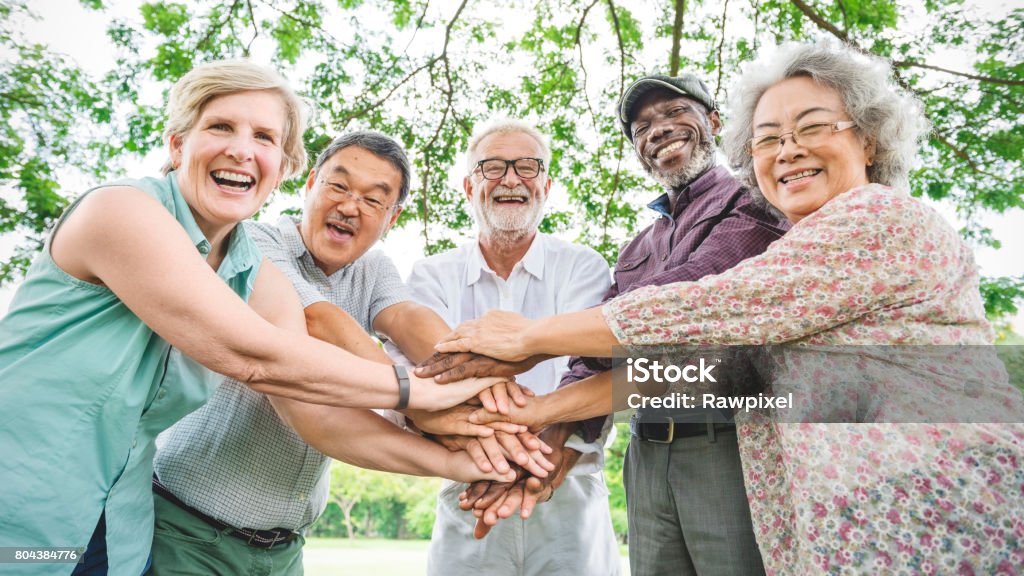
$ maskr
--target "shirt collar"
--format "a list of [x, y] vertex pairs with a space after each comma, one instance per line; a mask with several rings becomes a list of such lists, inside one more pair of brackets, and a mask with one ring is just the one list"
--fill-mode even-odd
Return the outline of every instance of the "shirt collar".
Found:
[[290, 215], [282, 214], [277, 222], [277, 226], [284, 240], [286, 248], [291, 256], [297, 259], [308, 253], [308, 250], [303, 240], [299, 229], [300, 221]]
[[662, 216], [676, 220], [686, 207], [707, 192], [717, 187], [723, 179], [729, 177], [729, 172], [722, 166], [716, 164], [702, 173], [679, 192], [674, 212], [671, 208], [671, 204], [668, 193], [664, 193], [646, 206]]
[[[519, 263], [525, 271], [539, 280], [543, 280], [544, 262], [544, 245], [545, 237], [542, 233], [537, 232], [530, 247]], [[473, 285], [480, 280], [482, 270], [493, 274], [482, 253], [478, 240], [473, 242], [470, 248], [467, 264], [465, 282], [467, 286]]]
[[[262, 260], [262, 254], [251, 240], [241, 224], [236, 224], [230, 234], [226, 255], [216, 272], [218, 276], [224, 279], [230, 279], [240, 274], [247, 273], [256, 268]], [[174, 207], [174, 213], [175, 217], [185, 230], [200, 254], [206, 257], [211, 249], [211, 245], [197, 224], [190, 208], [180, 191], [175, 172], [171, 171], [166, 177]], [[248, 280], [250, 291], [255, 277], [251, 276]]]
[[185, 230], [192, 242], [203, 256], [208, 255], [211, 249], [211, 245], [197, 224], [189, 206], [180, 191], [175, 170], [171, 171], [165, 176], [166, 182], [171, 192], [171, 195], [175, 217]]

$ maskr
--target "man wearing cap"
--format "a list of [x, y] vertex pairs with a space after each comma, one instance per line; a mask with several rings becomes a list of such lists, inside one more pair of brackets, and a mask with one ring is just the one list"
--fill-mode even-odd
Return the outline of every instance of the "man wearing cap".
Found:
[[[730, 173], [716, 162], [714, 136], [720, 131], [721, 122], [715, 101], [702, 81], [687, 73], [677, 77], [654, 75], [639, 79], [626, 90], [617, 108], [620, 122], [646, 172], [666, 190], [648, 205], [658, 218], [621, 251], [614, 272], [614, 283], [605, 296], [606, 300], [641, 287], [693, 280], [725, 271], [745, 259], [761, 253], [784, 233], [788, 226], [757, 205]], [[624, 466], [624, 481], [627, 496], [631, 574], [638, 576], [670, 574], [697, 575], [750, 575], [764, 572], [754, 536], [744, 486], [734, 424], [708, 424], [708, 420], [644, 422], [642, 417], [631, 423], [632, 435]], [[549, 427], [542, 437], [557, 451], [550, 459], [560, 466], [538, 484], [556, 488], [564, 467], [572, 467], [579, 455], [561, 444], [580, 427], [584, 440], [592, 440], [599, 433], [604, 417], [579, 423], [560, 424]], [[573, 358], [556, 394], [569, 391], [568, 384], [611, 369], [610, 360]], [[548, 487], [537, 491], [536, 484], [522, 504], [524, 512], [549, 493]]]

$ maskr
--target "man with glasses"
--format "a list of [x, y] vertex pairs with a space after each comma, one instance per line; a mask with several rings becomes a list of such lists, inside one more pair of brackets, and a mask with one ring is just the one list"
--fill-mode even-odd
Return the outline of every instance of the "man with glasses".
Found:
[[[376, 468], [419, 475], [451, 475], [448, 451], [385, 421], [371, 411], [312, 407], [308, 417], [281, 421], [267, 397], [231, 380], [225, 380], [208, 403], [163, 434], [155, 460], [154, 499], [156, 510], [153, 574], [302, 574], [301, 534], [323, 511], [328, 499], [330, 460], [324, 453]], [[276, 226], [246, 221], [246, 230], [267, 257], [289, 277], [302, 301], [310, 334], [375, 361], [392, 362], [366, 333], [375, 332], [396, 343], [413, 361], [428, 357], [436, 340], [450, 329], [431, 309], [414, 303], [392, 262], [380, 251], [367, 252], [395, 223], [410, 189], [410, 164], [397, 142], [377, 132], [359, 131], [336, 138], [318, 158], [306, 181], [303, 219], [283, 215]]]
[[[538, 229], [552, 183], [547, 171], [551, 156], [544, 136], [526, 123], [506, 120], [493, 123], [477, 131], [469, 142], [463, 186], [477, 224], [477, 240], [452, 250], [416, 263], [408, 281], [417, 301], [435, 310], [452, 326], [479, 316], [492, 309], [511, 310], [534, 318], [583, 309], [598, 303], [610, 283], [607, 263], [593, 250], [540, 233]], [[603, 443], [598, 439], [589, 445], [577, 439], [569, 443], [584, 454], [550, 502], [527, 521], [517, 518], [505, 521], [482, 539], [474, 539], [476, 517], [458, 507], [458, 495], [467, 485], [447, 482], [439, 496], [428, 561], [428, 575], [610, 575], [619, 573], [619, 557], [611, 521], [603, 475]], [[516, 379], [539, 395], [553, 391], [567, 366], [564, 357], [542, 361]], [[458, 439], [440, 439], [447, 445], [458, 446]]]

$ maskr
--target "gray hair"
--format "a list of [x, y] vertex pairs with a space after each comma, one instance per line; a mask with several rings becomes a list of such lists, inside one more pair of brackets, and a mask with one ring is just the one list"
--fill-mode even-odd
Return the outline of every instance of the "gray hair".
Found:
[[346, 148], [354, 146], [361, 148], [389, 162], [401, 174], [401, 181], [397, 203], [401, 206], [408, 197], [411, 186], [411, 165], [405, 151], [397, 141], [379, 132], [368, 130], [358, 130], [336, 137], [318, 156], [313, 168], [314, 174], [318, 175], [321, 168], [333, 155]]
[[918, 100], [894, 85], [890, 63], [882, 58], [866, 56], [847, 46], [825, 41], [812, 44], [786, 43], [770, 54], [764, 54], [757, 60], [747, 64], [732, 94], [736, 95], [722, 140], [722, 148], [740, 181], [748, 186], [756, 200], [765, 205], [753, 171], [753, 160], [746, 146], [753, 135], [753, 115], [759, 100], [770, 87], [788, 78], [804, 76], [837, 91], [851, 120], [855, 122], [862, 136], [872, 139], [875, 144], [874, 163], [866, 169], [869, 182], [904, 188], [908, 187], [908, 175], [916, 156], [919, 143], [927, 131], [928, 125]]
[[489, 122], [475, 130], [469, 141], [466, 153], [467, 174], [471, 174], [476, 167], [474, 159], [479, 145], [487, 136], [520, 133], [529, 136], [536, 141], [540, 149], [540, 156], [546, 169], [550, 169], [551, 152], [546, 137], [532, 125], [522, 121], [509, 119], [500, 119]]

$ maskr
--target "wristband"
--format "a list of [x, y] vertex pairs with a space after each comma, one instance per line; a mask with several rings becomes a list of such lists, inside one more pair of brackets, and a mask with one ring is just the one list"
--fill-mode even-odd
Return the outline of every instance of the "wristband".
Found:
[[408, 407], [410, 395], [410, 382], [407, 368], [403, 365], [395, 364], [393, 367], [398, 380], [399, 392], [399, 398], [398, 403], [395, 408], [395, 410], [401, 410]]

